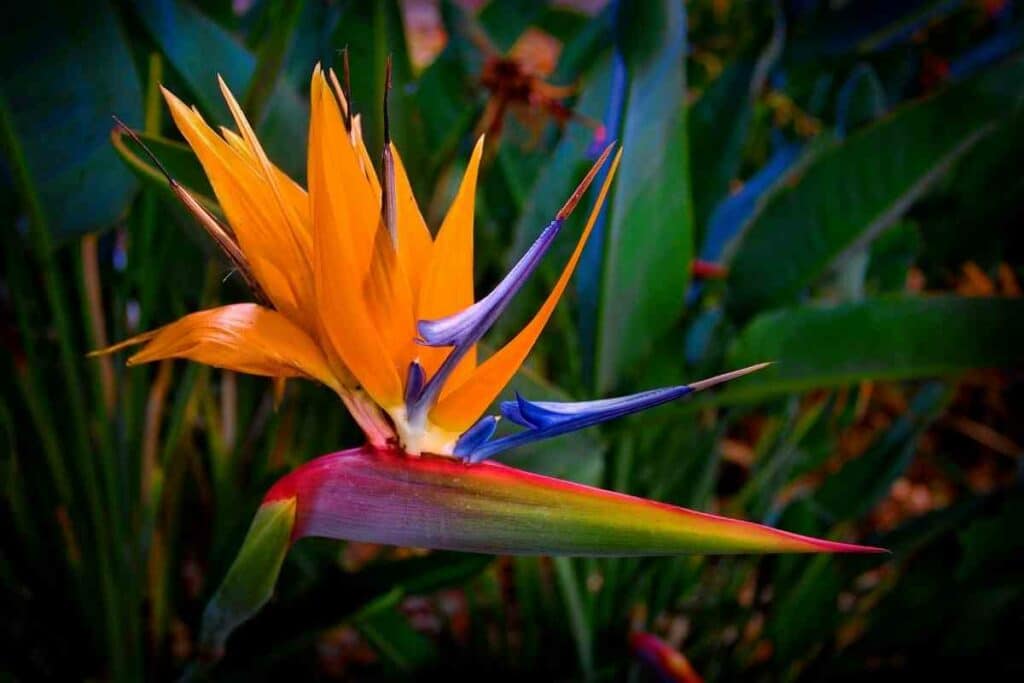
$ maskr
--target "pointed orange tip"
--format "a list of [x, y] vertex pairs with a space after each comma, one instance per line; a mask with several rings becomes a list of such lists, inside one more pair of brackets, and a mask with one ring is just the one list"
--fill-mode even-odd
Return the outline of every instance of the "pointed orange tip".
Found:
[[556, 220], [565, 220], [573, 211], [586, 192], [600, 170], [607, 160], [616, 143], [612, 140], [606, 147], [600, 156], [563, 206], [556, 215]]

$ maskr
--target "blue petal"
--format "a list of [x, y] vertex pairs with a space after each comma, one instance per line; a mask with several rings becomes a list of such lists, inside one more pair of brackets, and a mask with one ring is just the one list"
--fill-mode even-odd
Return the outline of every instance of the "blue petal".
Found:
[[490, 424], [490, 434], [481, 439], [482, 425], [487, 418], [482, 419], [461, 437], [456, 448], [456, 455], [468, 456], [469, 462], [480, 462], [508, 449], [571, 432], [669, 402], [693, 393], [742, 376], [766, 367], [767, 362], [689, 384], [651, 390], [622, 397], [590, 401], [568, 402], [530, 401], [517, 394], [516, 401], [505, 401], [500, 404], [501, 415], [526, 429], [517, 433], [487, 442], [495, 427]]
[[487, 441], [491, 438], [495, 431], [498, 423], [498, 418], [494, 416], [485, 416], [479, 420], [459, 438], [453, 451], [454, 455], [461, 456], [469, 456]]
[[425, 378], [425, 371], [417, 359], [409, 364], [405, 386], [404, 400], [407, 406], [415, 402], [419, 397], [422, 392]]

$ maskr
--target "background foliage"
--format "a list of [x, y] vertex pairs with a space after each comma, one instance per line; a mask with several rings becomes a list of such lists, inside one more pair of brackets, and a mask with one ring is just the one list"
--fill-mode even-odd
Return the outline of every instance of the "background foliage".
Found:
[[[162, 82], [216, 122], [230, 121], [215, 85], [218, 72], [241, 97], [271, 156], [299, 179], [304, 175], [307, 81], [314, 62], [340, 66], [339, 47], [350, 47], [353, 94], [371, 149], [380, 149], [383, 62], [394, 57], [393, 131], [431, 225], [438, 226], [492, 93], [478, 79], [487, 61], [506, 53], [551, 83], [577, 86], [567, 104], [604, 125], [626, 148], [614, 194], [568, 295], [517, 383], [533, 395], [599, 396], [679, 382], [766, 359], [773, 368], [714, 395], [511, 454], [505, 460], [522, 467], [809, 533], [868, 541], [893, 549], [889, 557], [674, 558], [649, 560], [512, 559], [304, 541], [289, 555], [274, 603], [235, 636], [213, 674], [228, 681], [287, 675], [364, 678], [463, 671], [510, 676], [537, 670], [546, 677], [647, 680], [654, 675], [628, 649], [630, 630], [652, 631], [683, 652], [707, 679], [840, 679], [882, 674], [1024, 672], [1018, 638], [1024, 606], [1021, 463], [1024, 339], [1021, 248], [1024, 10], [1009, 0], [535, 2], [107, 1], [87, 3], [7, 3], [0, 54], [3, 364], [0, 406], [0, 670], [16, 679], [170, 679], [189, 669], [200, 611], [225, 570], [262, 493], [277, 476], [310, 457], [358, 443], [358, 432], [328, 391], [294, 383], [277, 409], [267, 382], [187, 364], [125, 369], [122, 357], [87, 362], [84, 352], [202, 307], [245, 298], [245, 292], [134, 146], [110, 132], [112, 112], [139, 130], [183, 184], [209, 199], [210, 188], [169, 122], [155, 86]], [[562, 125], [537, 101], [509, 107], [500, 134], [492, 130], [477, 210], [478, 291], [485, 291], [548, 221], [589, 163], [595, 130], [576, 118]], [[532, 313], [572, 244], [571, 234], [515, 308], [502, 336]], [[726, 277], [693, 280], [690, 263], [696, 258], [728, 266]]]

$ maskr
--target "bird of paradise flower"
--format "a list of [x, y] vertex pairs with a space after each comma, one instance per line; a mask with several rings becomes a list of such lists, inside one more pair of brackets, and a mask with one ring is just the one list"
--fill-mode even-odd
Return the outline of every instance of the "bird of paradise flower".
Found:
[[129, 365], [177, 357], [283, 381], [297, 377], [317, 381], [335, 391], [367, 436], [366, 445], [313, 459], [278, 481], [265, 496], [236, 560], [206, 609], [200, 643], [209, 657], [221, 654], [228, 634], [269, 600], [287, 549], [299, 538], [310, 536], [483, 553], [597, 556], [666, 555], [685, 553], [874, 552], [879, 549], [813, 538], [517, 470], [488, 460], [507, 449], [577, 430], [686, 396], [757, 370], [761, 364], [697, 382], [616, 398], [582, 402], [541, 402], [522, 397], [500, 403], [501, 416], [521, 429], [495, 438], [498, 416], [484, 414], [524, 361], [552, 313], [573, 272], [612, 182], [622, 152], [616, 154], [575, 248], [548, 297], [523, 329], [484, 361], [478, 357], [477, 345], [542, 259], [611, 152], [610, 145], [547, 227], [492, 292], [475, 302], [473, 287], [474, 194], [484, 141], [478, 140], [453, 203], [435, 236], [426, 228], [399, 155], [386, 130], [380, 177], [363, 142], [360, 123], [334, 73], [316, 67], [311, 78], [307, 190], [271, 164], [242, 110], [222, 80], [220, 86], [239, 131], [213, 131], [198, 112], [164, 89], [173, 120], [203, 165], [227, 221], [222, 223], [166, 172], [173, 191], [216, 241], [252, 289], [258, 303], [233, 304], [198, 312], [95, 353], [109, 353], [142, 343]]

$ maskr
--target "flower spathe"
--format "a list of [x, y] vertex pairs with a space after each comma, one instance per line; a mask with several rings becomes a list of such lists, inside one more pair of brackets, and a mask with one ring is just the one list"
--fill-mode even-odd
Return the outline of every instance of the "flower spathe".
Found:
[[572, 403], [536, 402], [520, 396], [499, 406], [502, 416], [519, 428], [516, 433], [494, 437], [499, 417], [484, 414], [524, 362], [567, 286], [612, 183], [622, 151], [615, 154], [574, 249], [547, 298], [524, 327], [486, 359], [479, 359], [476, 346], [541, 262], [613, 149], [609, 146], [534, 243], [491, 292], [476, 300], [473, 284], [473, 201], [485, 140], [477, 140], [455, 198], [435, 235], [428, 229], [415, 200], [398, 151], [386, 134], [380, 176], [360, 134], [360, 123], [333, 72], [316, 67], [311, 80], [306, 189], [272, 164], [227, 85], [220, 84], [238, 131], [212, 129], [197, 111], [163, 90], [174, 121], [202, 164], [227, 221], [223, 224], [168, 175], [170, 186], [239, 270], [258, 301], [200, 311], [100, 351], [104, 354], [141, 343], [130, 364], [178, 357], [282, 381], [295, 378], [316, 380], [336, 392], [367, 435], [367, 446], [313, 460], [275, 484], [259, 510], [241, 552], [204, 615], [204, 642], [210, 651], [220, 650], [228, 633], [267, 601], [289, 544], [306, 535], [491, 553], [603, 555], [670, 554], [685, 552], [861, 552], [875, 549], [814, 539], [539, 476], [483, 461], [509, 448], [583, 428], [679, 398], [762, 368], [761, 364], [697, 382], [610, 399]]

